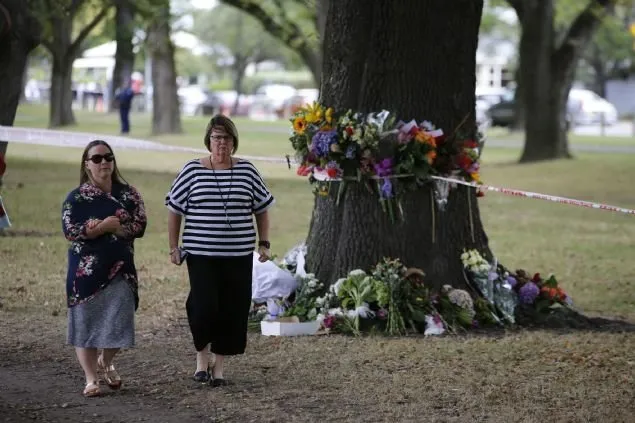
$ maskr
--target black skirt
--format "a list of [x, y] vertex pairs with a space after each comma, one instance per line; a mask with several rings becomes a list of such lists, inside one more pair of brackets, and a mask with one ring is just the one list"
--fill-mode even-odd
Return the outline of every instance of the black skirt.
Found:
[[190, 254], [187, 258], [187, 265], [191, 289], [186, 302], [187, 316], [195, 347], [198, 352], [202, 350], [211, 343], [211, 352], [221, 355], [235, 355], [244, 353], [246, 346], [249, 308], [251, 304], [253, 260], [253, 255], [237, 257], [210, 257]]

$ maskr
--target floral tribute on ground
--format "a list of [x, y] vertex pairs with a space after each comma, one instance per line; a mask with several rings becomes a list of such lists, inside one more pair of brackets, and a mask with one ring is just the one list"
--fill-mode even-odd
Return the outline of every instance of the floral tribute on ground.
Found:
[[[400, 208], [399, 195], [403, 191], [429, 182], [431, 175], [447, 176], [467, 181], [480, 183], [479, 169], [480, 141], [461, 135], [460, 126], [449, 136], [428, 121], [418, 123], [413, 120], [409, 122], [397, 121], [389, 111], [365, 114], [348, 111], [335, 111], [315, 102], [297, 111], [291, 120], [294, 129], [290, 138], [299, 166], [297, 174], [308, 177], [318, 194], [328, 195], [333, 181], [339, 181], [338, 201], [348, 181], [364, 182], [375, 188], [384, 209], [394, 217], [394, 206]], [[441, 191], [448, 191], [436, 189], [436, 195]]]
[[266, 304], [254, 304], [252, 311], [252, 320], [276, 320], [282, 318], [292, 318], [299, 322], [318, 321], [324, 331], [356, 335], [367, 333], [381, 333], [393, 336], [420, 333], [427, 335], [454, 334], [476, 328], [515, 325], [519, 316], [523, 317], [523, 321], [537, 321], [560, 308], [570, 308], [573, 302], [562, 289], [553, 275], [543, 278], [537, 273], [530, 277], [524, 270], [510, 271], [495, 263], [490, 263], [476, 250], [465, 250], [459, 259], [463, 262], [466, 289], [457, 289], [448, 284], [435, 294], [427, 281], [423, 269], [408, 268], [397, 259], [385, 258], [370, 269], [354, 269], [330, 285], [320, 282], [311, 274], [305, 274], [303, 269], [297, 269], [295, 261], [284, 259], [278, 265], [284, 269], [296, 274], [299, 286], [289, 297], [269, 299]]

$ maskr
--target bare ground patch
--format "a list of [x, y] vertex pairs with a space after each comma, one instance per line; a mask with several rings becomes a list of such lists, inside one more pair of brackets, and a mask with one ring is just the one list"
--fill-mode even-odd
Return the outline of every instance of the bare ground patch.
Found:
[[83, 377], [71, 349], [64, 345], [65, 318], [2, 312], [0, 350], [0, 412], [5, 421], [129, 422], [134, 421], [171, 422], [231, 421], [236, 422], [395, 422], [473, 422], [478, 421], [513, 422], [630, 421], [635, 410], [632, 400], [635, 396], [635, 336], [625, 327], [607, 331], [502, 331], [493, 336], [469, 336], [438, 338], [406, 338], [322, 336], [297, 338], [268, 338], [251, 333], [248, 354], [229, 360], [227, 377], [231, 379], [231, 385], [221, 389], [197, 385], [189, 379], [195, 362], [187, 327], [180, 323], [143, 325], [146, 316], [141, 316], [136, 348], [125, 352], [118, 358], [118, 367], [126, 379], [124, 390], [91, 400], [82, 398]]

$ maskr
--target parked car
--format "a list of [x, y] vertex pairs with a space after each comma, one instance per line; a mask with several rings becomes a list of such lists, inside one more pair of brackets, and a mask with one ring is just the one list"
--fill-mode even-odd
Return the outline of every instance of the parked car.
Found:
[[585, 89], [574, 88], [570, 90], [569, 98], [570, 102], [573, 102], [575, 106], [575, 112], [574, 117], [575, 123], [580, 125], [597, 124], [603, 123], [607, 125], [615, 125], [618, 121], [618, 113], [616, 108], [609, 102], [592, 91]]
[[250, 117], [257, 119], [281, 119], [287, 114], [286, 109], [291, 98], [297, 94], [297, 90], [292, 85], [278, 84], [267, 84], [261, 86], [256, 90], [249, 113]]
[[319, 96], [319, 89], [298, 89], [296, 94], [288, 99], [285, 105], [285, 117], [291, 117], [295, 113], [301, 108], [318, 100]]
[[[490, 107], [486, 113], [490, 122], [491, 126], [496, 126], [509, 127], [515, 122], [516, 118], [515, 94], [513, 90], [510, 90], [506, 95], [502, 101]], [[569, 97], [565, 119], [567, 129], [571, 128], [575, 121], [574, 118], [579, 104], [570, 97]]]
[[192, 116], [202, 114], [202, 105], [208, 100], [209, 92], [196, 85], [189, 86], [178, 88], [177, 93], [179, 99], [181, 111], [182, 114]]

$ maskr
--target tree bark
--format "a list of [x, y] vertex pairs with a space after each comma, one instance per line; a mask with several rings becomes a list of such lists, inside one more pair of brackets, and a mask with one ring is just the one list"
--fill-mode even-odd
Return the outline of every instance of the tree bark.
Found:
[[236, 98], [232, 107], [232, 114], [237, 115], [240, 102], [240, 97], [243, 92], [243, 85], [245, 73], [249, 60], [247, 57], [245, 57], [238, 53], [234, 53], [234, 64], [232, 65], [233, 81], [233, 87], [236, 92]]
[[134, 66], [135, 56], [133, 50], [134, 14], [134, 10], [133, 6], [129, 0], [118, 0], [116, 3], [116, 15], [115, 19], [116, 31], [116, 38], [117, 46], [115, 56], [115, 65], [112, 77], [112, 83], [110, 89], [110, 99], [109, 110], [115, 109], [115, 91], [130, 81]]
[[[72, 67], [75, 57], [60, 53], [61, 54], [53, 56], [53, 61], [51, 81], [51, 93], [49, 111], [49, 126], [53, 128], [77, 124], [75, 118], [72, 108], [73, 97], [72, 86]], [[60, 49], [68, 49], [68, 45], [60, 44]]]
[[72, 66], [74, 61], [79, 53], [81, 44], [89, 34], [107, 14], [110, 5], [106, 4], [92, 19], [88, 24], [79, 31], [75, 39], [73, 41], [73, 20], [80, 7], [84, 4], [84, 0], [78, 0], [70, 4], [68, 9], [51, 12], [50, 21], [52, 36], [51, 40], [43, 40], [42, 42], [52, 55], [53, 66], [51, 80], [51, 93], [49, 111], [49, 127], [58, 127], [74, 125], [76, 122], [72, 108], [73, 95], [72, 90]]
[[[30, 13], [25, 0], [3, 0], [0, 5], [0, 32], [0, 82], [0, 126], [12, 126], [14, 121], [22, 90], [22, 82], [29, 52], [39, 44], [41, 35], [41, 27], [38, 22]], [[5, 155], [8, 145], [8, 140], [0, 140], [0, 154]], [[2, 178], [0, 174], [0, 188], [2, 185]]]
[[[426, 2], [418, 0], [380, 1], [369, 4], [363, 0], [340, 0], [331, 4], [326, 27], [322, 92], [322, 103], [338, 110], [350, 109], [362, 112], [389, 110], [396, 112], [401, 120], [429, 120], [449, 134], [468, 116], [462, 129], [474, 135], [477, 129], [474, 115], [476, 74], [475, 56], [483, 1], [461, 0], [453, 2]], [[459, 188], [452, 190], [445, 211], [437, 210], [430, 183], [402, 196], [403, 220], [393, 223], [382, 210], [376, 192], [370, 192], [363, 183], [348, 182], [338, 207], [335, 202], [336, 182], [328, 196], [316, 196], [307, 242], [307, 268], [326, 284], [331, 284], [354, 268], [368, 269], [385, 257], [400, 258], [405, 265], [423, 269], [429, 282], [437, 289], [444, 284], [465, 287], [460, 255], [463, 248], [476, 248], [490, 257], [487, 238], [481, 223], [475, 192], [471, 189]], [[421, 17], [414, 25], [412, 16]]]
[[149, 26], [146, 43], [151, 57], [152, 65], [153, 105], [152, 134], [182, 133], [182, 129], [176, 79], [176, 68], [174, 58], [174, 47], [170, 39], [170, 12], [169, 3], [164, 3], [161, 10]]
[[528, 162], [571, 157], [568, 146], [566, 115], [568, 97], [577, 64], [581, 54], [588, 45], [593, 35], [599, 26], [603, 15], [612, 11], [615, 0], [591, 0], [587, 6], [575, 19], [559, 45], [556, 45], [556, 34], [554, 28], [554, 0], [526, 0], [525, 4], [532, 5], [523, 9], [522, 30], [520, 45], [520, 84], [523, 88], [526, 115], [532, 117], [525, 122], [525, 143], [520, 162]]

